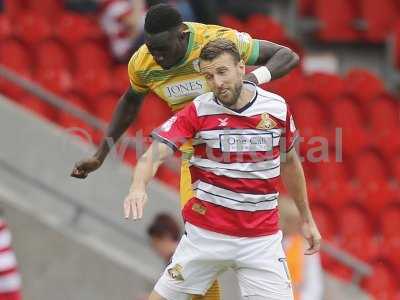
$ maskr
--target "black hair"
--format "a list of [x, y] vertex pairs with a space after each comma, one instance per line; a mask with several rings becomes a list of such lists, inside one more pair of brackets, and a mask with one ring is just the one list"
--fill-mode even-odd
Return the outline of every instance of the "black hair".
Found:
[[146, 15], [144, 28], [146, 33], [154, 34], [170, 30], [177, 27], [182, 24], [182, 17], [177, 9], [167, 4], [159, 4], [151, 7]]
[[164, 237], [168, 236], [174, 240], [174, 241], [178, 241], [180, 239], [181, 235], [180, 227], [173, 217], [167, 214], [158, 214], [155, 218], [153, 222], [148, 228], [147, 232], [150, 237], [164, 238]]

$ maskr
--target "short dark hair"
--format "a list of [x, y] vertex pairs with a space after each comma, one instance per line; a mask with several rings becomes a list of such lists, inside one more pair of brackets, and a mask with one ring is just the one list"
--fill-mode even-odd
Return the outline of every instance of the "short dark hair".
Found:
[[161, 213], [156, 216], [153, 222], [148, 228], [147, 232], [150, 237], [152, 237], [163, 238], [168, 236], [174, 240], [174, 241], [178, 241], [180, 239], [181, 235], [181, 231], [179, 226], [175, 219], [169, 215], [164, 213]]
[[202, 49], [200, 55], [200, 60], [205, 60], [209, 61], [214, 59], [218, 57], [224, 53], [228, 53], [229, 54], [233, 57], [236, 62], [240, 62], [241, 58], [239, 51], [235, 43], [227, 39], [223, 38], [218, 38], [207, 43]]
[[159, 4], [151, 7], [148, 11], [145, 18], [145, 23], [144, 28], [147, 33], [154, 34], [170, 30], [182, 24], [183, 20], [178, 10], [171, 6], [167, 4]]

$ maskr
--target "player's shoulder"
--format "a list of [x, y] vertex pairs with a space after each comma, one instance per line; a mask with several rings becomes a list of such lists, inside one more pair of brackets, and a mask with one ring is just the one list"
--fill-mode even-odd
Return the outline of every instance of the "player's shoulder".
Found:
[[288, 107], [287, 103], [283, 97], [277, 94], [270, 92], [267, 91], [259, 87], [257, 87], [257, 94], [258, 100], [257, 102], [259, 106], [263, 107], [273, 115], [280, 119], [285, 120], [288, 108]]
[[236, 30], [218, 25], [207, 24], [191, 22], [184, 22], [186, 23], [188, 27], [192, 29], [196, 37], [206, 42], [218, 38], [222, 37], [231, 39], [235, 38]]
[[193, 110], [194, 109], [195, 110], [197, 115], [200, 116], [204, 114], [205, 112], [209, 110], [210, 105], [214, 105], [215, 103], [214, 99], [214, 95], [212, 92], [208, 92], [196, 97], [192, 102], [191, 105]]
[[154, 60], [147, 47], [144, 43], [132, 56], [129, 61], [128, 65], [128, 69], [137, 71], [140, 70], [147, 69], [152, 66], [153, 63], [154, 65]]

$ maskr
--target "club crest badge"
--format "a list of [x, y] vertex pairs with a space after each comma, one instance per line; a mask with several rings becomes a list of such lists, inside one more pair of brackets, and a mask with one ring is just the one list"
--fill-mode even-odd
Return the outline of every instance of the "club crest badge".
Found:
[[263, 113], [261, 116], [261, 120], [257, 126], [255, 127], [258, 129], [269, 130], [275, 128], [277, 125], [277, 123], [270, 117], [268, 113]]
[[171, 278], [178, 281], [184, 281], [183, 275], [182, 274], [183, 268], [180, 264], [176, 264], [175, 266], [169, 269], [168, 268], [168, 272]]

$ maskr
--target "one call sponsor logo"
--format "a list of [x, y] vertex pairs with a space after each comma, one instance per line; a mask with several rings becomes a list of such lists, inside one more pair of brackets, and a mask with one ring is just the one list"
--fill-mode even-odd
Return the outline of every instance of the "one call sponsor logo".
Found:
[[197, 80], [191, 80], [179, 82], [171, 85], [167, 85], [164, 89], [164, 92], [166, 96], [174, 100], [181, 100], [182, 98], [195, 97], [196, 97], [208, 91], [206, 87], [206, 84], [204, 80], [200, 79], [195, 79]]
[[221, 134], [220, 136], [221, 150], [224, 152], [242, 152], [265, 151], [271, 151], [273, 148], [273, 138], [272, 133], [264, 133], [262, 134]]

